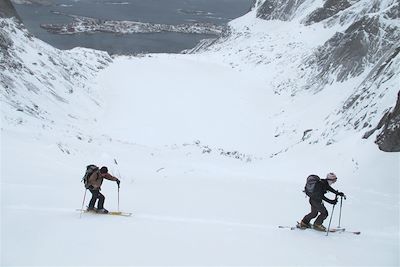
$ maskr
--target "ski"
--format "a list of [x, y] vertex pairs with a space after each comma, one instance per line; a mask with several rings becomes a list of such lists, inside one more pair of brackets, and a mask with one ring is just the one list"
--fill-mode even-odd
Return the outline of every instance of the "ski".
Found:
[[95, 211], [90, 211], [83, 209], [85, 210], [79, 209], [77, 209], [77, 211], [87, 213], [98, 215], [108, 215], [123, 216], [128, 217], [132, 216], [132, 213], [128, 212], [112, 211], [107, 212], [109, 213], [98, 213]]
[[[277, 227], [282, 229], [297, 230], [314, 230], [318, 232], [325, 233], [327, 232], [325, 231], [319, 231], [312, 228], [302, 228], [295, 226], [284, 226], [281, 225]], [[337, 229], [335, 228], [331, 228], [333, 229], [329, 229], [330, 234], [331, 233], [340, 232], [345, 232], [345, 228], [341, 228]]]
[[[332, 228], [328, 230], [330, 231], [328, 232], [333, 233], [348, 233], [358, 235], [362, 234], [361, 233], [360, 231], [349, 231], [344, 228]], [[312, 230], [319, 231], [312, 228], [300, 228], [300, 227], [296, 225], [297, 226], [286, 226], [280, 225], [277, 227], [281, 229], [298, 230]], [[321, 231], [319, 232], [326, 233], [326, 231], [325, 231]]]
[[340, 232], [346, 233], [358, 235], [362, 234], [361, 233], [360, 231], [352, 231], [346, 230], [345, 228], [341, 228], [338, 230], [342, 229], [344, 230]]

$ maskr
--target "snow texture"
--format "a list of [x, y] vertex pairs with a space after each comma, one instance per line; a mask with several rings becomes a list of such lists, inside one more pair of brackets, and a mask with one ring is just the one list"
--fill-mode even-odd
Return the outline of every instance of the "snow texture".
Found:
[[[112, 58], [105, 52], [79, 48], [68, 51], [58, 50], [33, 37], [16, 20], [0, 17], [1, 185], [1, 266], [95, 266], [176, 265], [349, 266], [399, 266], [399, 154], [380, 151], [374, 142], [379, 131], [370, 132], [388, 112], [399, 110], [395, 107], [399, 86], [399, 56], [391, 38], [398, 35], [398, 18], [393, 9], [399, 1], [346, 1], [351, 7], [338, 6], [329, 18], [303, 22], [324, 5], [323, 1], [291, 1], [290, 16], [283, 20], [264, 20], [257, 17], [258, 8], [269, 2], [284, 7], [281, 1], [258, 1], [248, 14], [231, 22], [228, 31], [217, 41], [205, 43], [187, 54], [153, 54]], [[339, 179], [333, 186], [348, 195], [342, 206], [341, 227], [362, 232], [359, 236], [346, 233], [323, 233], [315, 231], [294, 231], [279, 229], [279, 225], [293, 226], [311, 209], [302, 191], [308, 174], [325, 175], [333, 170]], [[79, 214], [85, 191], [80, 181], [87, 165], [93, 163], [107, 168], [122, 181], [119, 194], [115, 183], [104, 181], [102, 188], [107, 210], [133, 212], [132, 217]], [[360, 69], [347, 68], [345, 63], [318, 57], [322, 48], [333, 53], [338, 48], [329, 46], [339, 31], [343, 41], [356, 25], [370, 41]], [[338, 226], [339, 208], [326, 204], [334, 227]], [[320, 72], [328, 61], [335, 65], [334, 71]], [[379, 29], [373, 37], [367, 32], [377, 25]], [[377, 50], [376, 57], [369, 50], [371, 45]], [[314, 85], [309, 82], [318, 77], [321, 81]], [[91, 196], [87, 191], [84, 206]], [[394, 32], [382, 33], [382, 27]], [[343, 68], [346, 75], [338, 75]], [[370, 138], [362, 138], [367, 131]]]

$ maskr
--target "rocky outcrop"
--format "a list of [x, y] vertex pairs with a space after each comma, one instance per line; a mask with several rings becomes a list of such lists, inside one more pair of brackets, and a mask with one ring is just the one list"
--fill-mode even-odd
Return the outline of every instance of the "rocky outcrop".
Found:
[[9, 18], [13, 17], [17, 19], [18, 21], [22, 21], [21, 20], [13, 5], [10, 0], [0, 0], [0, 17], [3, 18]]
[[349, 78], [356, 77], [363, 73], [367, 67], [376, 64], [380, 59], [400, 38], [400, 29], [394, 25], [386, 23], [379, 14], [378, 15], [365, 16], [353, 23], [343, 32], [338, 32], [332, 37], [311, 56], [304, 62], [309, 68], [314, 68], [315, 72], [309, 82], [318, 90], [335, 80], [342, 82]]
[[273, 20], [273, 19], [286, 21], [292, 19], [298, 9], [306, 0], [266, 0], [263, 4], [258, 7], [257, 12], [257, 17], [263, 19], [269, 20]]
[[377, 137], [375, 142], [379, 147], [382, 151], [389, 152], [400, 152], [400, 92], [399, 90], [397, 101], [395, 106], [392, 111], [388, 111], [383, 117], [378, 126], [379, 128], [383, 127], [380, 133]]
[[313, 23], [320, 22], [326, 19], [331, 17], [341, 11], [351, 6], [351, 5], [348, 0], [327, 0], [324, 4], [322, 8], [319, 8], [310, 14], [305, 21], [305, 24], [308, 25]]

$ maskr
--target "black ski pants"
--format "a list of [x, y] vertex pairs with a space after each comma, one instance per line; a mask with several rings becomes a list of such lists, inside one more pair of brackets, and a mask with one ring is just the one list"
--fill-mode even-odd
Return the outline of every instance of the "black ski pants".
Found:
[[[315, 220], [314, 224], [318, 225], [322, 225], [323, 221], [328, 217], [328, 212], [323, 203], [322, 200], [318, 201], [311, 198], [310, 198], [309, 202], [311, 206], [311, 212], [308, 214], [303, 218], [303, 222], [307, 224], [314, 218], [317, 217], [318, 218]], [[317, 216], [318, 214], [319, 213], [320, 213], [318, 217]]]
[[104, 207], [105, 197], [104, 195], [100, 193], [100, 190], [96, 190], [90, 189], [88, 190], [92, 193], [92, 197], [89, 203], [89, 208], [94, 208], [96, 202], [98, 199], [98, 203], [97, 208], [99, 209], [103, 209]]

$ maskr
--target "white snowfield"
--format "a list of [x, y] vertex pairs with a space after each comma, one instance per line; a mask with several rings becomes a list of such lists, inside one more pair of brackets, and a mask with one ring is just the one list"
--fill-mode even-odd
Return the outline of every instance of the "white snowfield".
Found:
[[[342, 129], [332, 144], [318, 134], [328, 129], [326, 118], [345, 101], [353, 80], [343, 84], [335, 83], [322, 92], [277, 93], [270, 89], [285, 66], [261, 66], [232, 55], [228, 64], [224, 50], [188, 55], [161, 54], [138, 57], [117, 57], [91, 81], [89, 91], [78, 88], [57, 108], [50, 99], [35, 100], [50, 119], [35, 118], [14, 109], [2, 97], [1, 155], [1, 266], [235, 266], [399, 266], [399, 153], [384, 153], [373, 143], [375, 136], [362, 140], [363, 132]], [[328, 172], [335, 172], [339, 180], [332, 186], [348, 195], [342, 206], [341, 225], [350, 231], [361, 231], [360, 236], [349, 233], [325, 233], [309, 230], [278, 229], [279, 225], [292, 226], [311, 210], [307, 199], [302, 191], [308, 174], [317, 174], [324, 178]], [[81, 207], [85, 191], [80, 180], [87, 164], [109, 167], [110, 172], [121, 180], [118, 205], [117, 183], [105, 180], [101, 192], [106, 196], [105, 209], [133, 212], [132, 217], [106, 216], [76, 212]], [[386, 105], [381, 110], [394, 105], [396, 87], [382, 100]], [[269, 27], [274, 23], [254, 19], [256, 39], [262, 26]], [[331, 227], [338, 227], [340, 205], [335, 205]], [[16, 30], [21, 41], [15, 40], [14, 46], [26, 47], [30, 43]], [[54, 52], [51, 47], [33, 38], [35, 45]], [[92, 108], [83, 108], [75, 103], [92, 103]], [[314, 129], [313, 142], [304, 131]], [[273, 44], [275, 48], [286, 43], [285, 38]], [[325, 204], [331, 216], [333, 205]], [[296, 43], [308, 38], [296, 36]], [[85, 207], [91, 197], [87, 191]], [[382, 113], [372, 120], [377, 123]], [[275, 36], [271, 28], [267, 36]], [[329, 217], [323, 224], [328, 227]], [[87, 93], [99, 103], [95, 104]], [[287, 68], [294, 68], [288, 61]]]

